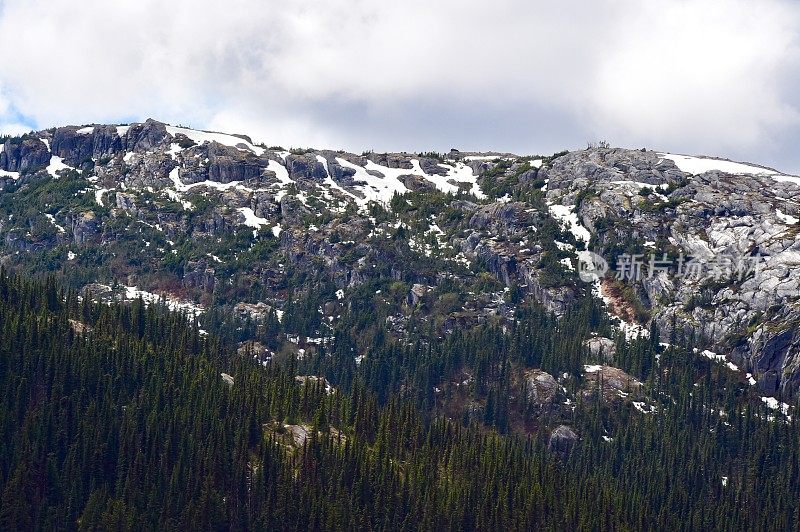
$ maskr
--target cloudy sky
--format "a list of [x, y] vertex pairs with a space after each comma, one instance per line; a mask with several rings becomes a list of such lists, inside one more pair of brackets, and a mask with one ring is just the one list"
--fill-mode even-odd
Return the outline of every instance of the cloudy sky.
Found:
[[800, 3], [787, 0], [593, 0], [589, 1], [491, 0], [319, 1], [179, 0], [0, 0], [0, 132], [17, 132], [57, 125], [139, 121], [149, 117], [198, 128], [247, 133], [269, 144], [379, 150], [497, 150], [531, 154], [585, 147], [587, 142], [605, 140], [617, 146], [651, 148], [691, 154], [710, 154], [762, 163], [800, 174], [800, 53]]

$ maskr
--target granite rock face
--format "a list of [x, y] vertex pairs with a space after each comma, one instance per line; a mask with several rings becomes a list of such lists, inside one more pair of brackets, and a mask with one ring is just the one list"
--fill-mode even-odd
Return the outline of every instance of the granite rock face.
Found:
[[[567, 154], [542, 171], [548, 182], [548, 198], [552, 203], [574, 206], [580, 223], [591, 232], [596, 253], [617, 252], [621, 241], [638, 248], [646, 264], [651, 254], [659, 260], [669, 252], [673, 270], [647, 275], [645, 263], [642, 278], [633, 282], [660, 328], [662, 341], [669, 341], [673, 325], [694, 331], [719, 353], [727, 353], [742, 370], [753, 374], [764, 392], [794, 395], [797, 390], [797, 350], [793, 350], [800, 297], [800, 225], [800, 208], [792, 198], [800, 197], [800, 179], [781, 175], [770, 169], [740, 165], [733, 174], [715, 169], [696, 174], [680, 171], [673, 161], [654, 152], [612, 149], [596, 149]], [[694, 263], [680, 276], [676, 270], [679, 255]]]
[[24, 138], [16, 142], [9, 141], [5, 143], [2, 151], [0, 151], [0, 169], [11, 172], [25, 172], [38, 167], [46, 166], [50, 160], [50, 153], [46, 144], [37, 138]]

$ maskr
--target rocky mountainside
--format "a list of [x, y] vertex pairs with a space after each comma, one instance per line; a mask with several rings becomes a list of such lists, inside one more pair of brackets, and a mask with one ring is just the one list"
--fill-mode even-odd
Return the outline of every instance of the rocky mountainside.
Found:
[[[203, 132], [150, 120], [139, 124], [60, 127], [4, 140], [0, 152], [0, 229], [3, 265], [33, 273], [55, 273], [75, 288], [89, 288], [98, 297], [166, 297], [170, 303], [195, 313], [230, 310], [245, 320], [292, 319], [299, 334], [278, 345], [258, 347], [263, 358], [289, 348], [300, 354], [321, 344], [356, 301], [369, 301], [391, 337], [406, 340], [412, 328], [435, 336], [485, 323], [502, 326], [513, 320], [520, 301], [534, 300], [559, 317], [588, 296], [602, 299], [620, 334], [647, 336], [652, 329], [668, 344], [680, 333], [694, 335], [707, 357], [724, 362], [763, 395], [793, 398], [800, 383], [800, 276], [793, 270], [800, 262], [800, 179], [767, 168], [717, 159], [602, 147], [548, 156], [522, 156], [498, 153], [355, 153], [261, 146], [245, 136]], [[551, 401], [559, 386], [551, 375], [528, 374], [529, 392]], [[613, 363], [614, 338], [598, 337], [585, 346], [591, 353]], [[605, 365], [586, 369], [599, 374], [629, 390], [633, 378]], [[369, 355], [356, 345], [355, 360]]]

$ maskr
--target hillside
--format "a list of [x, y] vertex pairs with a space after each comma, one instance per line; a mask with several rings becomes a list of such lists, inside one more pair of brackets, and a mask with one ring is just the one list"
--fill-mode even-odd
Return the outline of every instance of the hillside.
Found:
[[0, 514], [3, 528], [475, 528], [677, 528], [747, 529], [797, 526], [797, 481], [798, 297], [800, 250], [800, 179], [769, 168], [708, 157], [602, 147], [550, 155], [463, 152], [378, 154], [263, 146], [244, 136], [190, 130], [150, 120], [142, 124], [70, 126], [4, 139], [0, 152], [0, 380], [3, 392]]
[[[95, 303], [58, 289], [54, 282], [32, 283], [1, 273], [0, 280], [0, 525], [5, 530], [277, 529], [474, 530], [587, 529], [716, 529], [721, 530], [796, 529], [800, 425], [777, 419], [765, 408], [740, 403], [738, 381], [716, 362], [696, 362], [691, 349], [673, 347], [658, 354], [658, 368], [644, 385], [607, 366], [587, 366], [586, 376], [567, 384], [579, 397], [567, 414], [552, 409], [552, 399], [568, 392], [548, 387], [547, 373], [531, 369], [526, 408], [519, 410], [509, 394], [511, 367], [559, 364], [546, 356], [540, 361], [523, 358], [538, 351], [524, 339], [553, 339], [546, 352], [568, 354], [569, 338], [582, 335], [587, 319], [552, 322], [535, 315], [523, 317], [512, 334], [489, 330], [461, 336], [430, 350], [406, 351], [376, 343], [376, 352], [349, 377], [333, 376], [335, 387], [324, 378], [305, 375], [295, 360], [259, 366], [236, 354], [235, 346], [186, 323], [186, 316], [138, 300], [129, 305]], [[432, 399], [423, 386], [454, 367], [482, 367], [489, 373], [475, 376], [474, 387], [488, 386], [487, 407], [481, 417], [454, 419], [431, 413]], [[536, 420], [539, 428], [527, 436], [504, 434], [508, 416]], [[622, 409], [619, 401], [645, 392], [656, 402], [636, 401]], [[652, 347], [630, 345], [627, 353], [653, 356]], [[331, 353], [337, 367], [344, 367], [341, 342]]]
[[[696, 336], [701, 347], [728, 358], [764, 394], [794, 399], [799, 376], [796, 342], [798, 279], [792, 268], [800, 261], [797, 201], [800, 179], [767, 168], [706, 157], [688, 157], [641, 150], [596, 148], [547, 156], [466, 153], [384, 154], [256, 146], [247, 137], [197, 131], [150, 121], [142, 124], [63, 127], [5, 140], [0, 155], [0, 210], [3, 263], [29, 273], [58, 272], [71, 288], [90, 289], [102, 298], [167, 296], [177, 308], [226, 311], [258, 321], [274, 311], [279, 319], [285, 312], [298, 341], [280, 341], [270, 349], [305, 349], [308, 337], [319, 343], [330, 334], [351, 296], [369, 297], [389, 336], [409, 341], [417, 331], [445, 332], [486, 323], [510, 324], [518, 301], [534, 300], [561, 316], [585, 296], [600, 296], [627, 335], [646, 334], [651, 319], [657, 323], [661, 342], [669, 342], [675, 327]], [[587, 249], [603, 257], [610, 269], [602, 283], [592, 272], [578, 274], [593, 260]]]

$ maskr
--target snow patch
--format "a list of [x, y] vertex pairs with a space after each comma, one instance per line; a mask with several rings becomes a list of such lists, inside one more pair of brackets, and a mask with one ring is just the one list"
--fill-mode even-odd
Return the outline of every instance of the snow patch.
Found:
[[502, 157], [498, 155], [473, 155], [471, 156], [465, 156], [463, 159], [466, 161], [491, 161], [499, 159], [502, 159]]
[[725, 355], [720, 355], [713, 352], [709, 350], [702, 350], [701, 355], [713, 361], [720, 362], [724, 362], [728, 368], [732, 371], [739, 371], [738, 366], [728, 361]]
[[7, 177], [15, 180], [19, 179], [20, 175], [18, 172], [13, 172], [0, 169], [0, 177]]
[[568, 230], [575, 236], [576, 240], [581, 241], [587, 244], [589, 243], [591, 236], [590, 232], [580, 224], [577, 214], [573, 212], [574, 206], [556, 205], [550, 205], [549, 207], [550, 213], [555, 219], [566, 225]]
[[731, 174], [739, 175], [744, 174], [769, 176], [778, 178], [793, 177], [800, 182], [800, 178], [793, 176], [786, 176], [773, 169], [751, 164], [736, 162], [728, 160], [683, 155], [666, 153], [658, 153], [660, 158], [672, 160], [679, 169], [683, 172], [691, 174], [700, 174], [709, 171], [715, 170]]
[[[448, 173], [446, 177], [448, 181], [455, 181], [459, 183], [467, 183], [471, 184], [470, 192], [478, 199], [486, 199], [487, 197], [480, 188], [477, 182], [477, 176], [474, 175], [472, 168], [462, 163], [458, 162], [453, 165], [444, 164], [440, 163], [439, 166], [447, 169]], [[456, 186], [455, 192], [459, 192], [460, 188]]]
[[[409, 173], [409, 170], [399, 169], [391, 169], [377, 164], [369, 160], [364, 168], [341, 158], [336, 158], [337, 163], [346, 168], [354, 170], [353, 180], [366, 183], [358, 188], [365, 194], [365, 200], [357, 200], [358, 204], [365, 205], [370, 201], [374, 201], [385, 204], [389, 203], [395, 194], [402, 194], [409, 191], [405, 185], [399, 181], [398, 176]], [[377, 171], [385, 177], [380, 177], [370, 174], [368, 170]]]
[[62, 234], [66, 232], [64, 227], [58, 224], [56, 221], [55, 217], [51, 214], [45, 214], [45, 215], [52, 224], [54, 226], [55, 226], [58, 231], [58, 232]]
[[779, 208], [776, 212], [777, 218], [783, 222], [789, 225], [794, 225], [800, 222], [799, 218], [783, 213]]
[[46, 169], [49, 174], [55, 178], [58, 178], [57, 172], [67, 169], [71, 168], [70, 166], [66, 165], [61, 157], [55, 155], [51, 155], [50, 161]]
[[167, 132], [174, 137], [180, 133], [197, 143], [201, 145], [206, 142], [216, 142], [223, 145], [237, 148], [243, 151], [249, 151], [259, 156], [263, 154], [266, 150], [263, 148], [256, 146], [242, 138], [227, 134], [194, 130], [186, 128], [173, 126], [166, 126]]
[[787, 415], [791, 407], [787, 404], [779, 401], [773, 397], [761, 397], [762, 402], [769, 408], [773, 410], [779, 410], [782, 414]]
[[269, 160], [267, 170], [272, 171], [276, 174], [276, 176], [280, 183], [286, 185], [290, 184], [295, 183], [289, 176], [288, 171], [283, 165], [278, 162], [274, 160]]
[[256, 236], [260, 228], [264, 226], [269, 224], [267, 219], [256, 216], [253, 210], [248, 207], [236, 209], [245, 217], [244, 225], [254, 228], [253, 234]]
[[103, 205], [104, 207], [103, 196], [104, 194], [110, 190], [104, 188], [100, 188], [100, 189], [95, 190], [95, 197], [96, 203], [102, 207]]
[[178, 299], [170, 295], [164, 296], [146, 291], [140, 290], [135, 286], [126, 286], [123, 297], [127, 300], [133, 300], [141, 298], [146, 304], [157, 304], [163, 302], [166, 304], [167, 308], [173, 311], [182, 311], [187, 313], [189, 317], [195, 317], [204, 311], [203, 307], [188, 301]]

